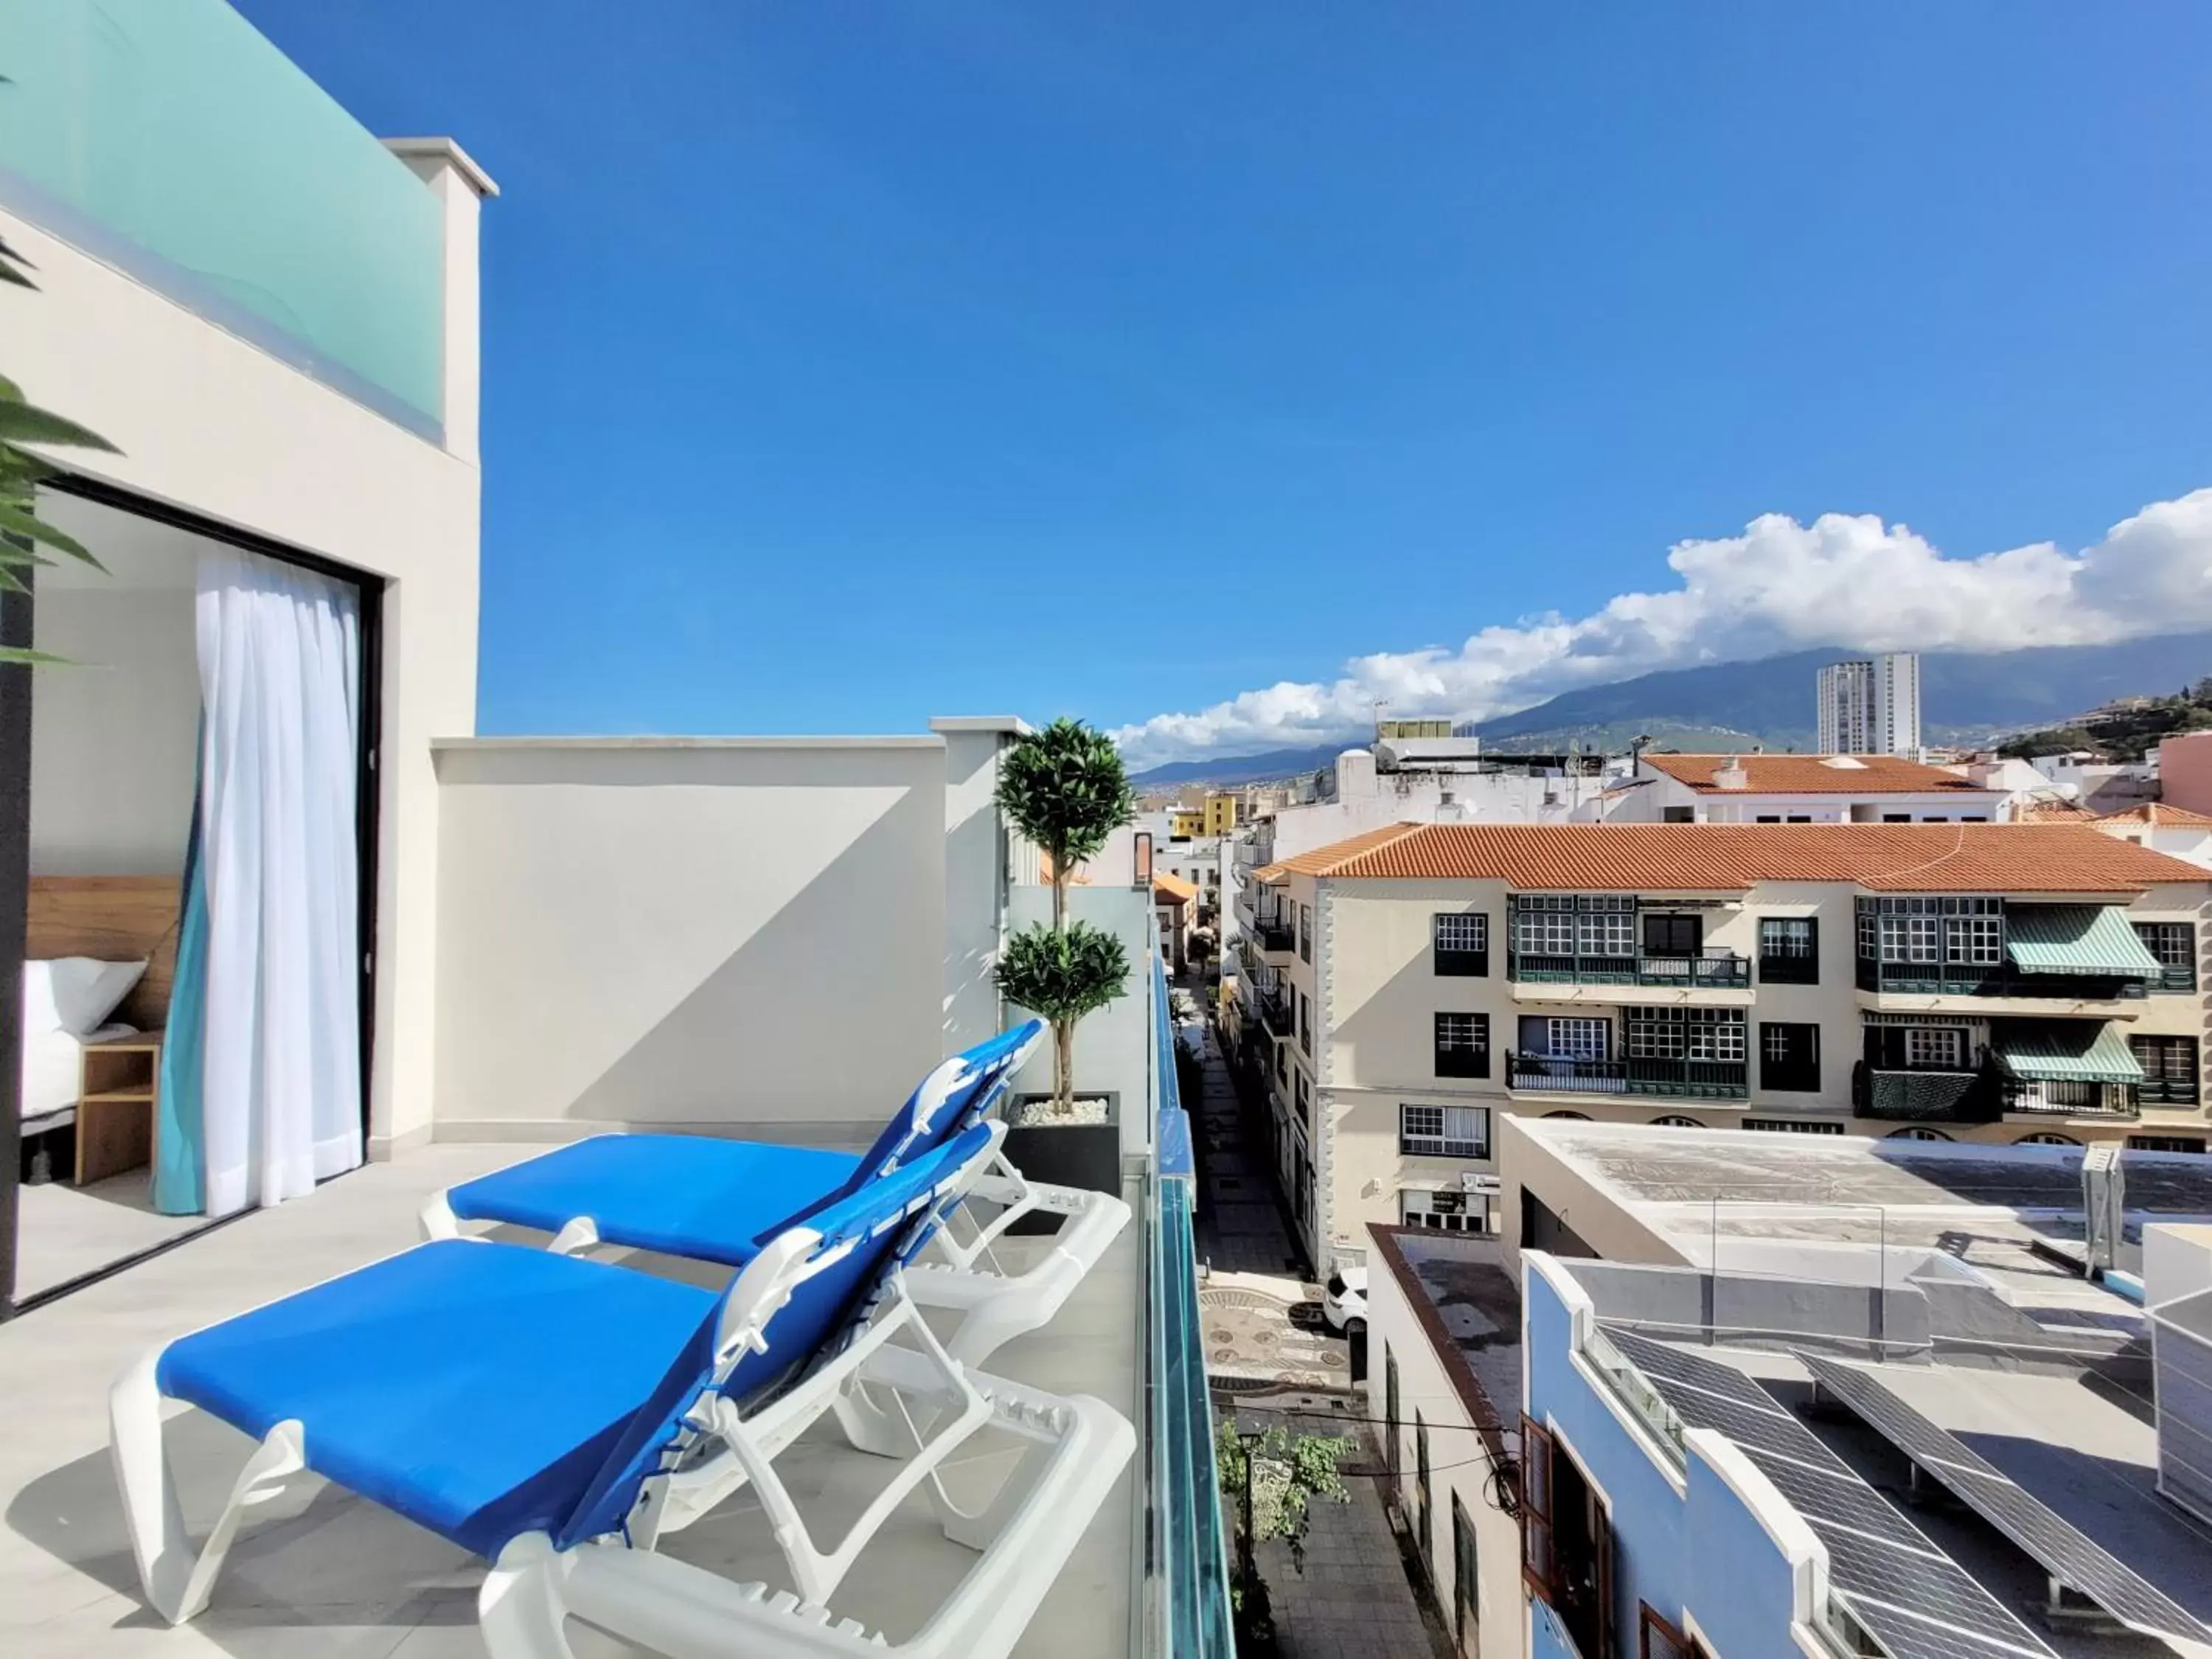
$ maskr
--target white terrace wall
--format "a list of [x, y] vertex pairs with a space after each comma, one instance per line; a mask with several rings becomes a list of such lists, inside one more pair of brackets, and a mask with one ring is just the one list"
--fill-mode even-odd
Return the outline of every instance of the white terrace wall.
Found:
[[477, 378], [476, 232], [479, 178], [433, 146], [409, 161], [441, 204], [445, 436], [439, 444], [402, 428], [12, 210], [0, 208], [0, 236], [37, 268], [38, 293], [9, 290], [7, 371], [31, 401], [64, 413], [112, 441], [118, 453], [64, 451], [57, 458], [82, 475], [384, 579], [374, 1038], [369, 1146], [373, 1157], [428, 1136], [432, 1077], [433, 912], [438, 875], [437, 804], [429, 740], [475, 730], [479, 481], [474, 420]]
[[948, 1000], [961, 1006], [963, 1031], [981, 1016], [971, 980], [991, 955], [974, 928], [948, 932], [947, 740], [940, 736], [843, 738], [465, 740], [436, 745], [441, 811], [435, 1133], [440, 1139], [561, 1138], [626, 1125], [864, 1146], [922, 1073], [946, 1052]]
[[[1074, 1082], [1078, 1091], [1110, 1091], [1118, 1097], [1123, 1155], [1141, 1155], [1152, 1146], [1152, 1125], [1148, 1106], [1156, 1043], [1151, 991], [1154, 961], [1150, 891], [1128, 886], [1072, 885], [1068, 891], [1069, 917], [1118, 936], [1122, 943], [1132, 969], [1125, 994], [1079, 1022], [1074, 1040]], [[1052, 920], [1052, 890], [1048, 885], [1016, 885], [1008, 896], [1007, 923], [1010, 934]], [[1052, 1088], [1053, 1062], [1049, 1038], [1032, 1055], [1013, 1080], [1014, 1091], [1045, 1093]], [[1024, 1011], [1010, 1007], [1008, 1018], [1026, 1018]]]

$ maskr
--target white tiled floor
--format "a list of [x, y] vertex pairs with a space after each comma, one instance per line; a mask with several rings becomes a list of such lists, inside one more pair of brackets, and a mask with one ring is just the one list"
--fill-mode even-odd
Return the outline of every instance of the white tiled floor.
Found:
[[164, 1216], [151, 1209], [149, 1171], [141, 1168], [80, 1188], [60, 1180], [20, 1188], [16, 1298], [20, 1301], [207, 1224], [202, 1216]]
[[[141, 1604], [106, 1452], [106, 1393], [120, 1369], [152, 1344], [348, 1269], [413, 1242], [415, 1212], [428, 1192], [530, 1154], [532, 1147], [438, 1146], [331, 1182], [308, 1199], [246, 1218], [0, 1328], [0, 1650], [10, 1659], [218, 1652], [246, 1659], [478, 1659], [474, 1601], [482, 1564], [392, 1514], [320, 1482], [307, 1481], [252, 1513], [204, 1614], [185, 1628], [168, 1630]], [[1139, 1407], [1140, 1238], [1133, 1223], [1049, 1329], [1002, 1348], [991, 1369], [1048, 1390], [1094, 1394], [1128, 1415]], [[1124, 1476], [1016, 1651], [1034, 1659], [1127, 1655], [1132, 1590], [1132, 1476]], [[925, 1504], [911, 1501], [841, 1589], [836, 1610], [898, 1635], [911, 1632], [972, 1557], [939, 1534]], [[170, 1423], [169, 1443], [190, 1523], [204, 1528], [226, 1498], [248, 1443], [212, 1419], [189, 1411]], [[750, 1579], [784, 1577], [758, 1511], [742, 1495], [726, 1510], [669, 1540], [669, 1553]], [[832, 1528], [889, 1467], [824, 1436], [794, 1449], [782, 1467]], [[579, 1653], [609, 1650], [580, 1630]]]

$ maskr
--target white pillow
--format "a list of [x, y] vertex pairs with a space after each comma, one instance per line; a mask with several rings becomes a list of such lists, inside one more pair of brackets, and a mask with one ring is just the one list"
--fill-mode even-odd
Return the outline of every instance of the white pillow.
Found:
[[44, 960], [26, 960], [23, 964], [22, 989], [23, 1030], [26, 1040], [61, 1030], [61, 1015], [55, 1001], [52, 980], [52, 962]]
[[[51, 999], [59, 1028], [80, 1037], [95, 1030], [141, 978], [148, 965], [146, 961], [109, 963], [85, 957], [67, 957], [35, 964], [47, 969]], [[27, 1023], [31, 1014], [27, 1002]]]

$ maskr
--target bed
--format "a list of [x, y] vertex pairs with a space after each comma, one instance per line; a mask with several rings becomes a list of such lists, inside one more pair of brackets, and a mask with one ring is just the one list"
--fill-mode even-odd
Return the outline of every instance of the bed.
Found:
[[[179, 884], [176, 876], [155, 877], [33, 877], [29, 887], [25, 954], [27, 1000], [19, 1109], [23, 1138], [78, 1124], [78, 1177], [87, 1179], [87, 1152], [103, 1175], [150, 1161], [154, 1114], [150, 1077], [173, 979]], [[38, 964], [59, 963], [85, 957], [100, 963], [146, 963], [119, 1002], [81, 1035], [30, 1016], [30, 1000], [44, 989]], [[87, 1088], [96, 1086], [109, 1096], [100, 1126], [78, 1121]], [[145, 1079], [143, 1090], [107, 1085]], [[88, 1084], [96, 1070], [114, 1073]], [[88, 1048], [97, 1051], [88, 1067]]]

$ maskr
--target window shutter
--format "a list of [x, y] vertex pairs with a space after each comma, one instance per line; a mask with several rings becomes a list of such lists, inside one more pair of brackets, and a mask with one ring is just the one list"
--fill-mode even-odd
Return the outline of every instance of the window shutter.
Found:
[[1591, 1508], [1593, 1512], [1592, 1540], [1597, 1577], [1598, 1621], [1601, 1652], [1610, 1653], [1615, 1650], [1613, 1595], [1614, 1540], [1607, 1510], [1592, 1498]]
[[1554, 1574], [1552, 1482], [1553, 1437], [1524, 1413], [1521, 1427], [1521, 1504], [1524, 1580], [1532, 1592], [1548, 1605], [1553, 1601]]
[[1703, 1659], [1700, 1648], [1648, 1603], [1642, 1603], [1638, 1659]]

